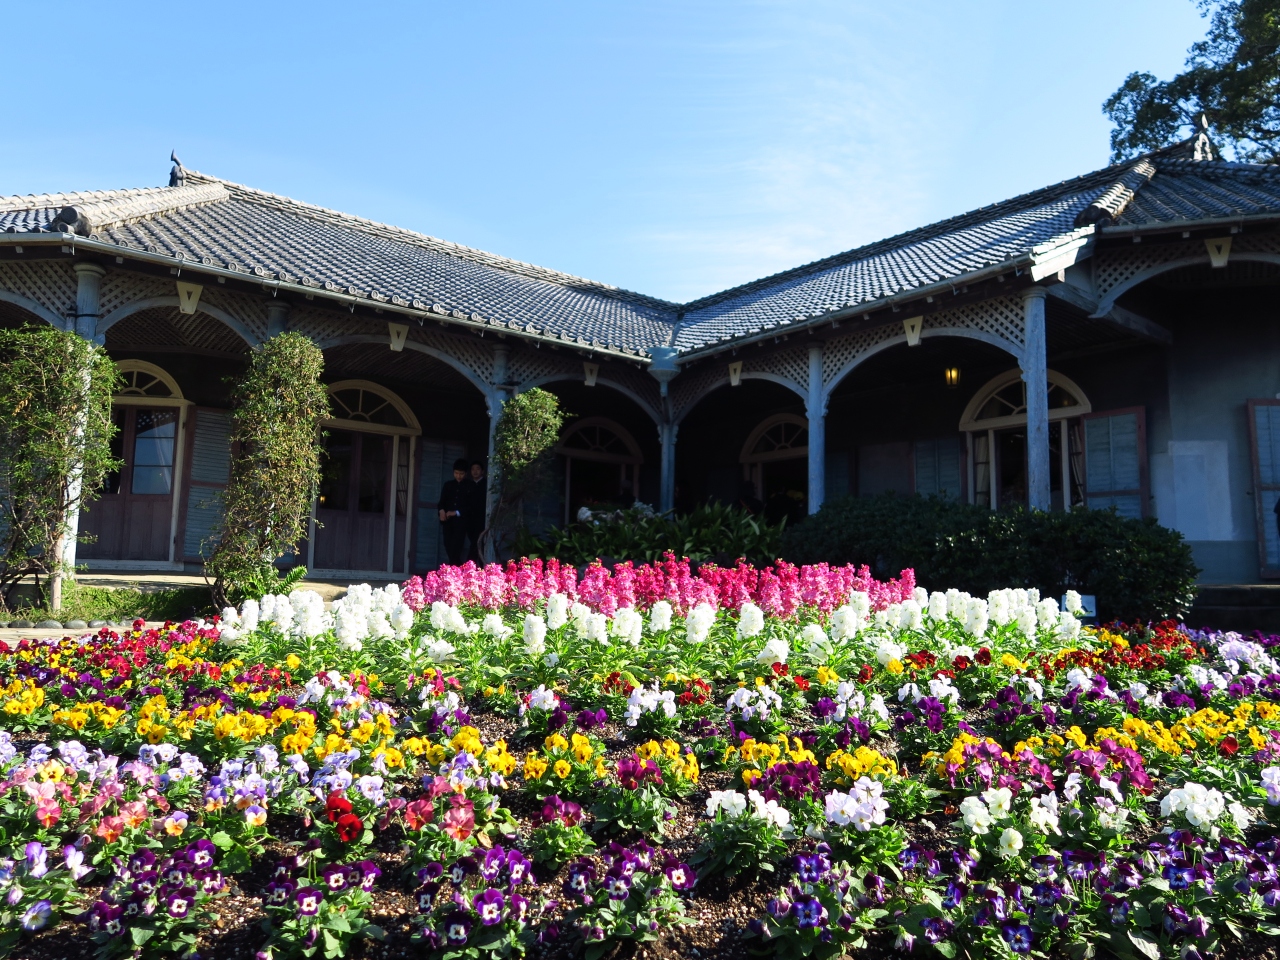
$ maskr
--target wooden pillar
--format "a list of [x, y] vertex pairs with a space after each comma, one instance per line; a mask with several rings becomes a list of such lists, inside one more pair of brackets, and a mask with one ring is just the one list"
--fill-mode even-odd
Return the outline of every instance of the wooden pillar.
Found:
[[674, 509], [675, 481], [675, 448], [678, 429], [678, 425], [670, 422], [658, 424], [658, 430], [661, 447], [660, 470], [660, 509], [663, 513]]
[[1032, 287], [1022, 293], [1024, 304], [1024, 332], [1025, 346], [1021, 363], [1027, 403], [1027, 486], [1028, 504], [1030, 508], [1045, 511], [1051, 508], [1047, 368], [1046, 353], [1045, 312], [1046, 290], [1042, 287]]
[[825, 399], [822, 394], [822, 367], [823, 347], [819, 344], [809, 346], [808, 393], [806, 408], [808, 423], [808, 512], [812, 514], [817, 512], [822, 505], [825, 495]]

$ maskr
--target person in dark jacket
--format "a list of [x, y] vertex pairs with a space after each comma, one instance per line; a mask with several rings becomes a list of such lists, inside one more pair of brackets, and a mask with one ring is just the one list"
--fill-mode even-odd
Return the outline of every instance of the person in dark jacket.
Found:
[[463, 562], [466, 552], [466, 524], [468, 512], [467, 477], [468, 464], [465, 459], [457, 459], [453, 466], [453, 479], [443, 485], [438, 502], [438, 514], [442, 529], [446, 555], [450, 564], [459, 565]]
[[487, 480], [484, 463], [475, 459], [470, 465], [469, 484], [467, 490], [467, 505], [464, 520], [468, 540], [467, 557], [478, 565], [482, 563], [479, 547], [479, 542], [486, 525], [487, 501]]

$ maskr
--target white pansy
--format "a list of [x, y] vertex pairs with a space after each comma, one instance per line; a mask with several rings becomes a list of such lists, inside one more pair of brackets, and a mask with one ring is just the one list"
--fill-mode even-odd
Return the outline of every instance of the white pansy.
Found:
[[744, 639], [756, 636], [763, 631], [765, 624], [763, 609], [749, 601], [740, 606], [737, 627], [737, 634], [739, 638]]
[[1057, 810], [1057, 802], [1055, 793], [1044, 797], [1033, 797], [1030, 802], [1029, 821], [1032, 826], [1044, 833], [1053, 833], [1060, 834], [1059, 817]]
[[827, 822], [841, 826], [851, 826], [860, 831], [869, 831], [872, 826], [883, 824], [889, 808], [888, 801], [883, 798], [883, 786], [879, 781], [863, 776], [853, 784], [848, 793], [833, 790], [825, 799], [825, 817]]
[[748, 798], [752, 806], [754, 815], [772, 824], [782, 830], [786, 836], [790, 834], [791, 813], [779, 805], [778, 800], [766, 800], [761, 793], [755, 790], [749, 790]]
[[553, 711], [561, 704], [554, 691], [547, 689], [545, 685], [540, 684], [529, 696], [528, 705], [529, 709], [536, 709], [546, 711]]
[[738, 712], [744, 721], [757, 717], [764, 719], [772, 712], [782, 707], [782, 698], [771, 688], [766, 685], [754, 689], [743, 687], [736, 689], [727, 700], [725, 711], [727, 715]]
[[961, 802], [959, 809], [965, 826], [974, 833], [982, 835], [988, 833], [990, 828], [994, 821], [986, 804], [978, 797], [967, 797]]
[[954, 686], [949, 678], [942, 676], [929, 680], [930, 695], [941, 701], [949, 701], [954, 705], [959, 705], [960, 693]]
[[652, 687], [642, 685], [633, 689], [629, 697], [625, 714], [627, 725], [635, 727], [643, 714], [653, 712], [663, 712], [668, 719], [676, 714], [675, 694], [671, 691], [661, 691], [656, 680]]
[[988, 789], [981, 794], [982, 799], [986, 804], [994, 818], [1001, 819], [1010, 816], [1012, 793], [1008, 788], [998, 787]]
[[735, 819], [745, 813], [747, 806], [747, 798], [738, 792], [731, 790], [712, 790], [709, 794], [706, 804], [706, 813], [708, 817], [714, 817], [718, 811], [722, 811], [727, 819]]
[[1193, 827], [1198, 830], [1209, 830], [1226, 810], [1226, 799], [1220, 791], [1194, 782], [1188, 782], [1178, 789], [1174, 789], [1161, 800], [1161, 815], [1167, 818], [1176, 813], [1182, 813]]
[[1280, 766], [1272, 766], [1261, 770], [1260, 784], [1266, 792], [1268, 805], [1280, 806]]
[[1246, 830], [1252, 822], [1253, 817], [1249, 810], [1236, 800], [1229, 803], [1227, 808], [1238, 829], [1242, 831]]
[[1021, 833], [1010, 826], [1003, 831], [999, 839], [999, 851], [1001, 856], [1007, 860], [1017, 856], [1021, 850], [1024, 842]]

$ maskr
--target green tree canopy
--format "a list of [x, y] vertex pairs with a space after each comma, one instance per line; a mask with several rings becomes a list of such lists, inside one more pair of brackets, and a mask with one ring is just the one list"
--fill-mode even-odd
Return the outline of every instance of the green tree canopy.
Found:
[[1280, 0], [1198, 0], [1203, 15], [1210, 19], [1207, 36], [1190, 47], [1185, 70], [1166, 82], [1147, 72], [1132, 72], [1102, 107], [1115, 126], [1111, 134], [1112, 160], [1119, 161], [1175, 143], [1197, 131], [1201, 116], [1205, 118], [1214, 147], [1236, 160], [1271, 163], [1280, 162]]

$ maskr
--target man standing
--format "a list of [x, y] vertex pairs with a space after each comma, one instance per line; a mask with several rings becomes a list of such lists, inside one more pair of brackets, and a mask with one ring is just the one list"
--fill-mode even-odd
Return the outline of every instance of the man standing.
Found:
[[478, 565], [482, 564], [479, 548], [479, 542], [486, 525], [487, 501], [487, 480], [484, 463], [479, 460], [473, 460], [470, 465], [470, 481], [467, 491], [467, 505], [465, 509], [464, 522], [468, 539], [468, 558]]
[[443, 485], [438, 502], [438, 513], [442, 528], [445, 550], [449, 563], [456, 566], [461, 564], [465, 558], [466, 520], [468, 511], [467, 494], [467, 474], [468, 464], [465, 459], [457, 459], [453, 466], [453, 479]]

